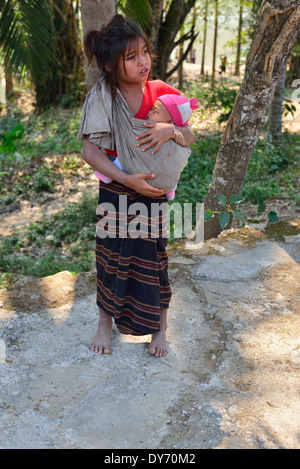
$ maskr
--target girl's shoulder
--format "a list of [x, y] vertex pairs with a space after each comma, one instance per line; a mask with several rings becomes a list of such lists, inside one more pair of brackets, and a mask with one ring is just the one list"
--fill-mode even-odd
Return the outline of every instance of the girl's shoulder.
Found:
[[146, 119], [146, 116], [153, 106], [157, 98], [165, 94], [180, 94], [180, 91], [161, 80], [157, 79], [158, 80], [149, 80], [144, 90], [144, 95], [142, 103], [140, 108], [138, 112], [134, 117], [141, 119]]
[[169, 94], [167, 93], [174, 94], [180, 94], [180, 90], [177, 89], [159, 79], [155, 79], [157, 80], [149, 80], [146, 87], [151, 93], [152, 94], [156, 94], [158, 98], [160, 95], [164, 94]]

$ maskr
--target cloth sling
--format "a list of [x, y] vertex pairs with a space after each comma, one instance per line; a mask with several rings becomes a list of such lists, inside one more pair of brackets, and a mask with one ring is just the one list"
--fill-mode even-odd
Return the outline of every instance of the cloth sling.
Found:
[[151, 185], [166, 192], [170, 191], [178, 182], [182, 171], [187, 164], [191, 151], [188, 147], [183, 147], [170, 140], [164, 143], [156, 153], [152, 155], [153, 148], [143, 152], [141, 147], [136, 146], [136, 137], [145, 131], [143, 120], [134, 117], [121, 93], [117, 90], [116, 99], [112, 100], [111, 93], [102, 77], [87, 95], [83, 108], [80, 126], [77, 139], [83, 139], [85, 135], [89, 135], [89, 140], [100, 148], [111, 150], [116, 149], [121, 164], [127, 174], [144, 173], [154, 173], [156, 177], [146, 181]]

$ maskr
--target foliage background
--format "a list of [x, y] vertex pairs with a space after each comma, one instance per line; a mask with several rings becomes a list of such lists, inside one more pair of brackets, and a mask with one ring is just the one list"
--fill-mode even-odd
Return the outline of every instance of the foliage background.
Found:
[[[0, 214], [6, 222], [13, 210], [20, 211], [25, 202], [32, 206], [44, 206], [42, 218], [23, 227], [20, 222], [10, 233], [2, 231], [0, 246], [0, 285], [5, 288], [24, 275], [45, 276], [64, 270], [75, 272], [90, 270], [94, 264], [95, 208], [97, 204], [97, 187], [93, 172], [81, 159], [82, 143], [76, 139], [80, 119], [82, 102], [85, 95], [81, 31], [78, 2], [60, 1], [43, 2], [20, 0], [8, 1], [0, 0], [0, 41], [2, 53], [2, 77], [13, 77], [13, 89], [1, 106], [0, 123]], [[235, 76], [235, 59], [230, 60], [225, 77], [216, 70], [216, 83], [212, 85], [210, 72], [200, 75], [199, 64], [186, 64], [186, 57], [183, 62], [186, 72], [182, 84], [178, 83], [178, 70], [170, 78], [170, 83], [181, 87], [185, 95], [198, 98], [200, 104], [191, 121], [197, 136], [188, 165], [183, 172], [176, 194], [175, 202], [203, 202], [209, 186], [224, 127], [230, 114], [241, 82], [243, 67], [260, 2], [243, 2], [247, 12], [243, 26], [240, 75]], [[272, 209], [275, 202], [281, 207], [291, 207], [291, 214], [299, 213], [299, 155], [300, 151], [299, 130], [285, 124], [282, 143], [275, 145], [271, 143], [267, 123], [257, 144], [248, 169], [242, 193], [244, 200], [239, 206], [244, 215], [234, 226], [264, 221], [268, 210]], [[292, 83], [299, 73], [299, 37], [294, 49], [286, 79], [284, 99], [284, 122], [291, 122], [299, 111], [299, 103], [292, 99]], [[194, 26], [199, 35], [198, 41], [203, 39], [203, 16], [206, 2], [196, 1], [197, 20]], [[230, 8], [239, 5], [239, 1], [219, 2], [223, 16], [230, 15]], [[187, 30], [193, 30], [193, 9], [191, 8], [184, 23]], [[145, 9], [138, 9], [139, 20], [143, 23], [148, 14], [147, 4]], [[210, 21], [214, 16], [214, 2], [209, 2]], [[119, 2], [121, 8], [132, 8], [133, 3]], [[237, 36], [228, 45], [233, 51], [237, 45]], [[168, 66], [177, 66], [173, 56]], [[170, 243], [178, 242], [170, 234]], [[187, 75], [193, 67], [193, 76]], [[54, 211], [52, 202], [58, 202]], [[278, 211], [279, 219], [285, 216]], [[58, 49], [62, 53], [53, 55]]]

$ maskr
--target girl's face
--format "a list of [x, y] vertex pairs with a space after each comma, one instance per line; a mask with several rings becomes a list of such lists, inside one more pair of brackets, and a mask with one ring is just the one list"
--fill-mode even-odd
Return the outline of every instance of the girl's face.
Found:
[[118, 85], [126, 84], [125, 85], [142, 83], [147, 80], [150, 72], [151, 66], [151, 60], [147, 45], [143, 38], [140, 37], [134, 42], [129, 43], [125, 51], [124, 60], [123, 62], [123, 57], [120, 58], [118, 69], [117, 78]]

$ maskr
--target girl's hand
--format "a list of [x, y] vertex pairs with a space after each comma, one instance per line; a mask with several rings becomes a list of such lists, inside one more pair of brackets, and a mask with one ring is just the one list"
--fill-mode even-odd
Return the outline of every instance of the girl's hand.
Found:
[[148, 197], [152, 197], [153, 198], [158, 197], [164, 194], [163, 190], [152, 187], [151, 185], [147, 183], [146, 179], [151, 179], [155, 178], [155, 174], [137, 173], [136, 174], [130, 175], [127, 176], [126, 185], [127, 186], [133, 189], [137, 192]]
[[141, 150], [143, 151], [147, 150], [154, 146], [155, 146], [154, 151], [153, 149], [152, 154], [156, 153], [163, 144], [167, 141], [172, 138], [174, 131], [172, 124], [159, 122], [153, 123], [144, 122], [144, 126], [149, 128], [144, 132], [137, 137], [136, 137], [139, 142], [136, 146], [140, 146], [149, 143]]

